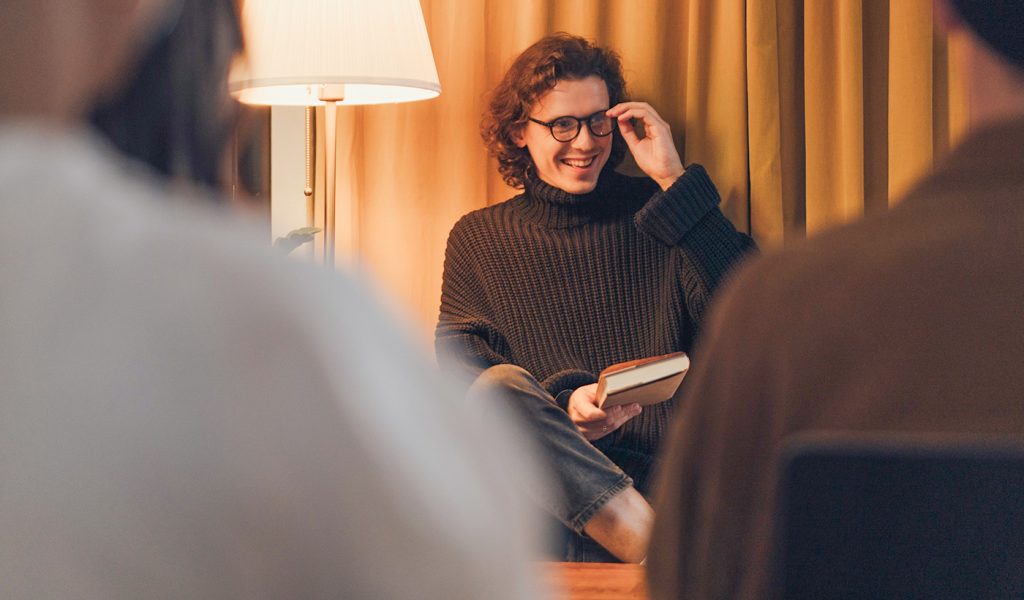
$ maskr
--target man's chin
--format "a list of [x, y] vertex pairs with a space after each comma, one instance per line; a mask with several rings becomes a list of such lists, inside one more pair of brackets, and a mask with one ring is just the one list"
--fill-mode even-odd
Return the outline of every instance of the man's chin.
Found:
[[566, 192], [571, 194], [578, 195], [589, 193], [595, 189], [597, 182], [596, 177], [593, 181], [586, 179], [584, 180], [576, 179], [564, 182], [564, 186], [559, 186]]

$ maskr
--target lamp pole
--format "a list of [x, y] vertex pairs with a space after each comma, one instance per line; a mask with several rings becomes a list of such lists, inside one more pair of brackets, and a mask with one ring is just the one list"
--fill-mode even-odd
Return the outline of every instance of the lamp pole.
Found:
[[441, 91], [419, 0], [246, 0], [241, 11], [247, 42], [246, 59], [236, 64], [231, 75], [231, 90], [240, 101], [254, 104], [324, 106], [325, 186], [322, 203], [312, 191], [311, 160], [307, 159], [306, 198], [313, 194], [312, 223], [323, 231], [314, 238], [314, 260], [333, 267], [337, 256], [353, 257], [358, 243], [358, 206], [351, 194], [337, 195], [337, 105], [374, 104], [415, 101], [436, 97]]

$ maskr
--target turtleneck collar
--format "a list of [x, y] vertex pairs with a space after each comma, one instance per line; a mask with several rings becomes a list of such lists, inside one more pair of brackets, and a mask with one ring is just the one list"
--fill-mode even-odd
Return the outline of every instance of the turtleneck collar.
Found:
[[594, 190], [585, 194], [572, 194], [544, 182], [531, 172], [525, 183], [525, 189], [519, 208], [520, 214], [527, 220], [549, 228], [566, 228], [580, 225], [629, 212], [634, 212], [638, 207], [628, 200], [628, 195], [615, 192], [621, 187], [621, 180], [625, 177], [609, 169], [605, 169], [600, 175]]

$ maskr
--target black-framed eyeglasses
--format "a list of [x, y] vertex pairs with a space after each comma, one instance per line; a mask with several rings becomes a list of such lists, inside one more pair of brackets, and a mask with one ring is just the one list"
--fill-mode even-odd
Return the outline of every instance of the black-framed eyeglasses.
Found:
[[553, 138], [560, 142], [571, 142], [578, 136], [585, 121], [591, 134], [596, 137], [604, 137], [611, 134], [615, 127], [616, 121], [605, 114], [608, 109], [603, 109], [581, 119], [574, 116], [562, 116], [546, 122], [530, 117], [530, 121], [549, 128]]

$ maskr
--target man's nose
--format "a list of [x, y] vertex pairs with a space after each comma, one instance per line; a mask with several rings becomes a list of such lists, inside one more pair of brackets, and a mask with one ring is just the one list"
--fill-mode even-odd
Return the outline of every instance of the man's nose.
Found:
[[591, 132], [589, 126], [585, 123], [583, 123], [579, 133], [576, 138], [572, 142], [572, 148], [579, 150], [587, 150], [592, 149], [597, 146], [598, 140]]

